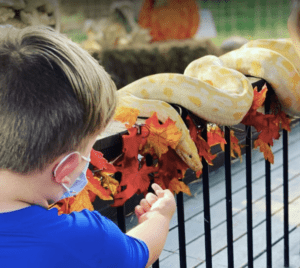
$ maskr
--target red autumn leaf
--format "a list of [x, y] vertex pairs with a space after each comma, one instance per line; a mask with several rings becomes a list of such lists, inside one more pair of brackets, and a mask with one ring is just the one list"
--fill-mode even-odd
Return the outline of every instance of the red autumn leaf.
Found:
[[223, 144], [226, 144], [226, 140], [224, 138], [224, 134], [222, 130], [216, 125], [208, 129], [207, 136], [208, 140], [207, 142], [210, 147], [214, 146], [215, 145], [220, 144], [221, 147], [225, 145]]
[[144, 146], [146, 144], [148, 135], [149, 135], [149, 130], [145, 127], [141, 127], [141, 134], [137, 134], [138, 130], [136, 127], [135, 127], [128, 129], [129, 135], [124, 135], [122, 136], [123, 142], [123, 153], [129, 158], [135, 157], [137, 158], [139, 150], [140, 145]]
[[198, 179], [201, 175], [203, 171], [202, 169], [196, 172], [196, 176]]
[[112, 174], [116, 172], [113, 165], [111, 164], [104, 158], [102, 153], [93, 149], [92, 148], [91, 155], [91, 159], [90, 163], [98, 169], [100, 170], [104, 170], [107, 172]]
[[260, 139], [265, 143], [269, 144], [269, 145], [273, 146], [273, 140], [275, 139], [279, 139], [280, 135], [279, 132], [280, 128], [278, 124], [276, 122], [276, 116], [274, 115], [265, 115], [265, 121], [267, 124], [265, 128], [259, 131], [261, 132], [258, 137], [258, 139]]
[[186, 171], [189, 167], [188, 166], [178, 155], [174, 149], [170, 148], [167, 152], [168, 153], [163, 154], [159, 160], [158, 165], [158, 171], [156, 176], [153, 180], [160, 185], [165, 186], [161, 188], [167, 189], [169, 186], [170, 181], [174, 178], [184, 178]]
[[286, 131], [291, 131], [290, 127], [291, 119], [287, 116], [285, 112], [282, 111], [282, 108], [277, 96], [276, 95], [276, 99], [271, 103], [271, 111], [276, 117], [276, 123], [279, 126], [283, 129], [288, 130]]
[[186, 120], [187, 120], [190, 133], [190, 135], [196, 146], [197, 147], [199, 156], [204, 158], [209, 165], [213, 165], [212, 160], [216, 158], [216, 155], [212, 155], [210, 150], [211, 150], [209, 145], [208, 144], [199, 134], [200, 130], [197, 130], [196, 126], [195, 125], [189, 116], [187, 116]]
[[168, 151], [168, 146], [169, 146], [174, 149], [175, 149], [182, 135], [182, 134], [178, 129], [175, 124], [176, 123], [169, 118], [168, 118], [164, 124], [160, 124], [157, 117], [156, 112], [154, 112], [152, 116], [148, 119], [145, 121], [146, 125], [149, 129], [150, 132], [146, 142], [151, 145], [154, 149], [157, 156], [160, 157], [160, 156]]
[[278, 120], [279, 118], [279, 123], [281, 124], [281, 128], [286, 130], [290, 132], [291, 130], [290, 126], [291, 120], [292, 119], [288, 118], [286, 114], [282, 111], [280, 111], [277, 116]]
[[148, 174], [158, 170], [152, 166], [147, 167], [145, 162], [139, 170], [139, 162], [135, 161], [135, 157], [130, 159], [124, 159], [121, 167], [116, 167], [118, 171], [122, 172], [122, 177], [121, 181], [120, 186], [126, 186], [126, 189], [114, 195], [114, 204], [111, 206], [120, 206], [124, 204], [127, 200], [137, 193], [143, 193], [145, 194], [150, 184], [150, 179]]
[[96, 201], [95, 200], [97, 195], [91, 191], [88, 191], [90, 200], [92, 202]]
[[280, 137], [279, 131], [280, 129], [278, 125], [278, 120], [276, 119], [276, 115], [272, 114], [263, 114], [256, 111], [264, 102], [266, 96], [267, 88], [265, 84], [263, 88], [264, 89], [259, 92], [258, 93], [255, 87], [254, 94], [254, 100], [250, 109], [246, 115], [243, 119], [241, 123], [245, 125], [252, 126], [260, 133], [258, 137], [264, 143], [273, 146], [273, 140]]

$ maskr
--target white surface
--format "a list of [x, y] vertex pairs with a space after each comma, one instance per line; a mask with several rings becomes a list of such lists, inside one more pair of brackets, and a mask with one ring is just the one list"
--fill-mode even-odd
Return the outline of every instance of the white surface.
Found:
[[196, 39], [208, 38], [212, 38], [217, 36], [217, 33], [215, 25], [211, 11], [207, 9], [201, 9], [200, 14], [201, 18], [199, 27], [194, 37]]

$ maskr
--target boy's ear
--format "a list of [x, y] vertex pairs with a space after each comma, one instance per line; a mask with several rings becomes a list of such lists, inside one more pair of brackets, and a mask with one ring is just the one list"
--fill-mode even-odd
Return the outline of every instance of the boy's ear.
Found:
[[79, 164], [79, 160], [80, 156], [77, 154], [72, 154], [62, 163], [58, 167], [56, 166], [55, 166], [53, 171], [54, 173], [55, 168], [57, 168], [56, 171], [55, 176], [53, 176], [55, 181], [58, 183], [62, 183], [63, 179], [71, 173], [77, 168]]

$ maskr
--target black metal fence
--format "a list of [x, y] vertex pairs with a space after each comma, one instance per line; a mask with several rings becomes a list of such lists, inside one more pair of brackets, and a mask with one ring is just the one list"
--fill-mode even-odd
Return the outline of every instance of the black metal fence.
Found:
[[[284, 221], [283, 225], [284, 231], [284, 235], [276, 241], [272, 243], [271, 218], [271, 169], [269, 161], [265, 161], [265, 182], [266, 214], [266, 250], [262, 252], [257, 256], [253, 256], [253, 224], [252, 199], [252, 127], [246, 127], [245, 135], [246, 145], [245, 155], [246, 159], [245, 163], [246, 177], [245, 175], [246, 183], [247, 217], [247, 242], [248, 258], [247, 263], [242, 267], [247, 267], [252, 268], [255, 259], [266, 252], [266, 267], [272, 267], [272, 247], [283, 239], [284, 241], [284, 267], [289, 267], [289, 216], [288, 212], [289, 208], [288, 193], [288, 132], [285, 130], [282, 131], [283, 151], [283, 181]], [[225, 139], [227, 143], [225, 146], [225, 159], [224, 163], [225, 167], [226, 203], [227, 229], [227, 267], [234, 268], [233, 229], [232, 196], [231, 173], [230, 127], [224, 127]], [[204, 159], [202, 162], [203, 166], [202, 180], [203, 184], [204, 223], [205, 237], [205, 264], [207, 268], [212, 267], [212, 247], [211, 230], [210, 207], [210, 197], [209, 174], [208, 165]], [[185, 227], [183, 194], [180, 193], [176, 196], [177, 202], [178, 229], [179, 245], [180, 268], [184, 268], [187, 266]], [[118, 225], [123, 232], [126, 232], [125, 213], [125, 206], [117, 208], [117, 219]], [[270, 107], [270, 97], [268, 93], [265, 104], [265, 113], [269, 113]], [[202, 130], [202, 137], [207, 141], [207, 129]], [[153, 268], [159, 268], [159, 260], [153, 264]], [[260, 83], [265, 83], [265, 80], [260, 80]], [[120, 148], [120, 144], [114, 145]], [[267, 86], [270, 90], [270, 85]]]

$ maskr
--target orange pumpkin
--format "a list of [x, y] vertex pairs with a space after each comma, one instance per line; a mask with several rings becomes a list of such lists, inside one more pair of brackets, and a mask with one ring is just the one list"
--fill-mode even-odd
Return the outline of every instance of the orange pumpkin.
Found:
[[195, 0], [164, 0], [167, 5], [157, 5], [156, 0], [145, 0], [142, 7], [140, 12], [138, 21], [139, 25], [143, 28], [150, 28], [150, 34], [152, 37], [152, 41], [159, 41], [177, 39], [188, 39], [194, 36], [198, 29], [199, 25], [200, 17], [199, 12], [198, 5]]

